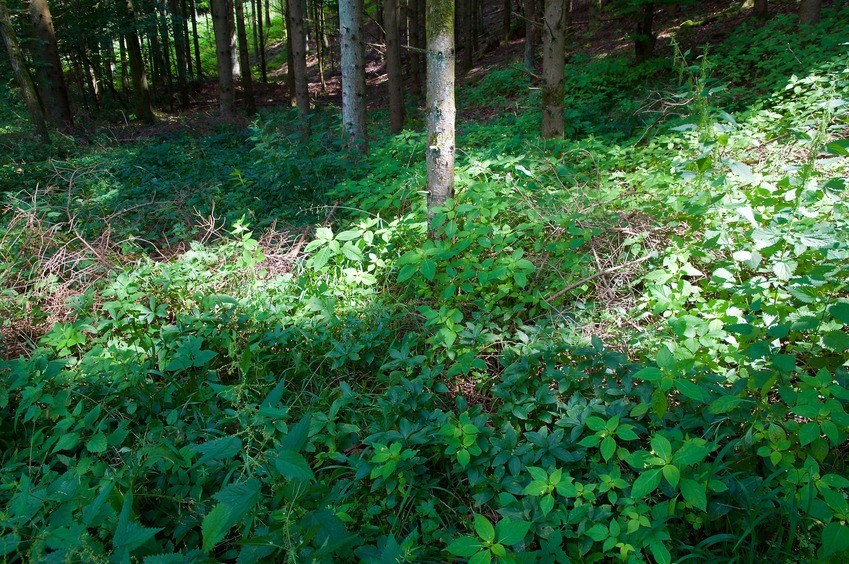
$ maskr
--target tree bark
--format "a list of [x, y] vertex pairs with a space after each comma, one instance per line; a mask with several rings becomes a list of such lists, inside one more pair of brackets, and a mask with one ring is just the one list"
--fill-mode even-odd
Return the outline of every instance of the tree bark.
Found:
[[73, 127], [72, 115], [67, 88], [63, 73], [51, 14], [47, 0], [30, 0], [29, 11], [36, 40], [36, 50], [47, 80], [42, 85], [42, 99], [47, 111], [48, 118], [52, 125], [59, 129], [69, 129]]
[[386, 36], [386, 63], [388, 79], [387, 84], [389, 97], [390, 119], [390, 125], [392, 133], [398, 133], [403, 129], [404, 117], [404, 111], [402, 85], [403, 80], [400, 51], [400, 33], [399, 35], [397, 0], [384, 0], [383, 12], [384, 18], [384, 29]]
[[546, 138], [563, 137], [565, 124], [563, 103], [564, 93], [565, 63], [565, 11], [564, 0], [545, 0], [545, 17], [543, 35], [543, 74], [542, 97], [542, 114], [541, 137]]
[[473, 21], [474, 17], [473, 10], [473, 0], [461, 0], [459, 4], [462, 14], [463, 29], [462, 62], [461, 66], [464, 73], [470, 71], [473, 66], [474, 56], [473, 27]]
[[322, 8], [318, 1], [313, 1], [313, 11], [314, 33], [316, 48], [317, 65], [319, 76], [319, 81], [322, 91], [326, 91], [326, 83], [324, 73], [324, 59], [325, 55], [324, 48], [324, 32], [322, 18]]
[[821, 16], [821, 0], [801, 0], [799, 11], [799, 23], [805, 25], [814, 25], [820, 22]]
[[427, 65], [427, 93], [426, 110], [427, 132], [426, 160], [427, 174], [427, 209], [429, 226], [434, 214], [434, 208], [443, 205], [448, 198], [454, 197], [455, 124], [456, 112], [454, 96], [455, 71], [454, 14], [454, 0], [428, 0], [426, 17]]
[[766, 19], [769, 15], [768, 4], [768, 0], [755, 0], [753, 12], [755, 16], [761, 19]]
[[179, 103], [181, 108], [186, 108], [188, 104], [187, 73], [187, 64], [185, 44], [184, 21], [181, 17], [180, 6], [177, 0], [169, 0], [174, 38], [175, 57], [177, 70], [178, 96]]
[[502, 0], [502, 37], [505, 42], [509, 41], [510, 37], [511, 27], [511, 0]]
[[196, 77], [200, 79], [203, 78], [203, 72], [200, 55], [199, 36], [197, 28], [196, 7], [195, 1], [191, 0], [191, 7], [190, 12], [191, 16], [192, 34], [194, 50]]
[[307, 119], [310, 109], [309, 91], [306, 70], [306, 39], [301, 0], [288, 0], [290, 31], [292, 42], [292, 58], [290, 62], [290, 66], [294, 72], [296, 102], [302, 122], [303, 132], [309, 136], [309, 124]]
[[45, 144], [50, 144], [50, 139], [43, 110], [39, 102], [35, 85], [25, 65], [24, 59], [6, 6], [6, 0], [0, 0], [0, 30], [9, 58], [12, 69], [20, 88], [33, 126], [41, 141]]
[[267, 76], [265, 50], [266, 41], [262, 18], [262, 0], [256, 0], [258, 13], [257, 20], [258, 46], [258, 55], [257, 60], [259, 67], [261, 79], [264, 85], [268, 83]]
[[[288, 16], [288, 8], [287, 6], [284, 17], [286, 28], [287, 70], [285, 81], [289, 96], [289, 105], [291, 106], [296, 103], [296, 85], [294, 67], [294, 59], [292, 39], [292, 34], [290, 30], [290, 20]], [[283, 0], [284, 4], [287, 0]]]
[[252, 78], [250, 70], [247, 36], [244, 19], [244, 7], [243, 0], [235, 0], [235, 20], [239, 45], [239, 50], [241, 65], [247, 71], [242, 74], [241, 81], [247, 115], [253, 116], [256, 112], [252, 82]]
[[426, 0], [410, 0], [408, 9], [410, 45], [412, 48], [410, 52], [410, 76], [412, 80], [413, 90], [417, 97], [421, 95], [422, 77], [422, 64], [423, 58], [419, 49], [423, 49], [423, 46], [420, 13], [420, 3]]
[[134, 7], [131, 0], [128, 0], [126, 5], [127, 11], [127, 26], [129, 30], [125, 35], [125, 40], [129, 56], [130, 71], [133, 88], [133, 104], [137, 118], [148, 124], [154, 123], [154, 118], [151, 106], [151, 94], [149, 88], [136, 24]]
[[654, 2], [649, 2], [643, 5], [643, 16], [637, 25], [635, 37], [635, 53], [637, 61], [641, 62], [649, 59], [652, 55], [657, 38], [653, 30]]
[[364, 46], [362, 34], [362, 22], [363, 0], [339, 0], [339, 11], [341, 42], [342, 102], [342, 120], [348, 147], [361, 154], [368, 154], [366, 125], [365, 82], [365, 69]]
[[225, 118], [235, 117], [234, 80], [232, 60], [230, 26], [228, 22], [228, 14], [230, 6], [228, 0], [211, 0], [211, 7], [216, 48], [216, 55], [219, 80], [219, 103], [221, 116]]
[[536, 53], [539, 43], [539, 34], [536, 16], [536, 0], [525, 0], [524, 5], [524, 13], [526, 20], [525, 25], [526, 25], [524, 49], [523, 64], [525, 69], [529, 72], [533, 73], [536, 63]]

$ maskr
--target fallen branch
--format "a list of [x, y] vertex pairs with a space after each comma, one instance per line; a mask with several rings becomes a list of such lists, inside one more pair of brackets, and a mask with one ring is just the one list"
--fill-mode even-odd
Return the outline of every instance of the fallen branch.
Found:
[[546, 302], [550, 302], [558, 298], [564, 294], [576, 288], [601, 276], [612, 273], [619, 270], [642, 263], [654, 257], [653, 255], [649, 255], [612, 267], [598, 271], [592, 275], [587, 277], [567, 286], [546, 299]]

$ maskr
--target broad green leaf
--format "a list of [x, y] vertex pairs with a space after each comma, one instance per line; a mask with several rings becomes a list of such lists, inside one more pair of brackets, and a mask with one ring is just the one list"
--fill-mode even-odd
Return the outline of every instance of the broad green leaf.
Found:
[[601, 431], [605, 429], [606, 425], [605, 420], [597, 416], [589, 416], [585, 421], [586, 426], [593, 431]]
[[706, 400], [706, 394], [703, 388], [694, 383], [684, 379], [674, 379], [674, 385], [682, 395], [700, 402]]
[[90, 438], [85, 445], [87, 450], [92, 453], [97, 454], [105, 452], [107, 447], [107, 440], [105, 434], [101, 433], [97, 433]]
[[672, 446], [668, 439], [659, 434], [656, 434], [651, 441], [652, 450], [661, 458], [665, 461], [669, 461], [672, 456]]
[[313, 472], [305, 458], [296, 451], [288, 449], [280, 449], [275, 460], [275, 468], [288, 480], [312, 480], [314, 476]]
[[65, 433], [59, 440], [54, 447], [52, 452], [56, 452], [64, 450], [70, 450], [78, 446], [81, 440], [79, 433], [71, 432], [73, 433]]
[[242, 441], [237, 437], [223, 437], [192, 446], [194, 451], [202, 455], [195, 464], [196, 466], [234, 457], [242, 450]]
[[309, 430], [311, 422], [311, 416], [308, 412], [296, 424], [291, 426], [288, 433], [281, 442], [280, 446], [284, 449], [289, 449], [298, 452], [302, 452], [308, 442], [309, 434]]
[[790, 280], [793, 276], [798, 266], [797, 261], [789, 259], [778, 260], [773, 266], [772, 269], [779, 280], [784, 281]]
[[825, 149], [829, 153], [840, 156], [849, 156], [849, 139], [840, 139], [826, 144]]
[[461, 536], [453, 541], [446, 549], [448, 552], [457, 556], [465, 557], [469, 557], [480, 551], [483, 546], [479, 539], [469, 536]]
[[490, 564], [491, 560], [491, 552], [488, 550], [484, 550], [479, 552], [473, 556], [469, 560], [469, 564]]
[[645, 470], [636, 478], [632, 486], [631, 493], [631, 497], [635, 499], [643, 498], [653, 492], [661, 484], [662, 471], [658, 468]]
[[648, 381], [655, 381], [659, 379], [663, 376], [663, 372], [658, 368], [651, 367], [647, 367], [640, 370], [634, 374], [634, 377], [637, 378]]
[[609, 460], [614, 453], [616, 449], [616, 444], [615, 439], [611, 436], [607, 436], [602, 442], [600, 447], [600, 451], [605, 461]]
[[223, 539], [230, 527], [227, 524], [229, 520], [230, 510], [226, 505], [219, 503], [205, 516], [202, 525], [202, 533], [203, 539], [202, 550], [209, 552]]
[[680, 485], [680, 490], [683, 497], [686, 501], [702, 511], [706, 511], [707, 504], [706, 499], [706, 486], [692, 479], [686, 478], [681, 480]]
[[697, 441], [703, 442], [703, 439], [691, 439], [685, 441], [673, 455], [672, 462], [680, 467], [695, 464], [704, 460], [709, 452], [709, 449], [703, 445], [698, 443]]
[[830, 523], [824, 527], [822, 535], [822, 548], [823, 556], [829, 556], [838, 553], [842, 553], [849, 548], [849, 527], [840, 523], [835, 521]]
[[820, 426], [815, 422], [809, 422], [802, 425], [799, 431], [800, 446], [805, 446], [811, 443], [820, 436]]
[[474, 525], [475, 531], [480, 539], [487, 543], [492, 543], [495, 539], [495, 529], [489, 520], [481, 514], [474, 514]]
[[469, 464], [471, 456], [469, 450], [462, 448], [457, 453], [457, 458], [458, 462], [463, 469]]
[[839, 302], [830, 306], [827, 311], [833, 318], [839, 321], [844, 324], [849, 325], [849, 303], [843, 302]]
[[341, 241], [351, 241], [359, 238], [363, 236], [363, 231], [358, 229], [353, 230], [348, 230], [338, 233], [335, 237], [336, 240]]
[[719, 414], [726, 413], [734, 409], [744, 401], [740, 397], [730, 396], [723, 396], [712, 402], [707, 410], [713, 414]]
[[544, 516], [551, 512], [554, 506], [555, 502], [553, 495], [549, 493], [542, 497], [540, 501], [540, 508]]
[[663, 475], [666, 479], [669, 484], [673, 487], [677, 487], [680, 479], [680, 471], [674, 464], [668, 464], [663, 467]]
[[515, 545], [522, 541], [530, 529], [531, 523], [523, 521], [513, 521], [505, 517], [496, 525], [496, 538], [498, 543], [508, 546]]
[[827, 332], [823, 337], [823, 345], [832, 350], [841, 353], [849, 349], [849, 334], [839, 330]]
[[658, 564], [671, 564], [672, 560], [670, 552], [660, 540], [652, 540], [649, 545], [652, 555]]
[[405, 264], [400, 270], [397, 279], [397, 283], [402, 283], [410, 279], [418, 270], [416, 265], [410, 264]]
[[426, 280], [431, 281], [434, 279], [437, 269], [435, 261], [433, 259], [427, 258], [422, 261], [419, 267], [422, 274]]
[[527, 495], [535, 496], [539, 496], [548, 489], [548, 485], [547, 481], [538, 481], [536, 480], [531, 482], [524, 488], [523, 493]]
[[363, 255], [362, 251], [359, 247], [354, 244], [350, 242], [346, 242], [341, 249], [343, 256], [352, 261], [358, 262], [363, 259]]
[[656, 359], [656, 362], [659, 368], [664, 369], [668, 369], [672, 368], [675, 362], [675, 358], [674, 354], [670, 351], [668, 347], [662, 346], [658, 352]]
[[599, 542], [607, 538], [609, 534], [608, 528], [601, 524], [595, 524], [584, 533], [595, 541]]

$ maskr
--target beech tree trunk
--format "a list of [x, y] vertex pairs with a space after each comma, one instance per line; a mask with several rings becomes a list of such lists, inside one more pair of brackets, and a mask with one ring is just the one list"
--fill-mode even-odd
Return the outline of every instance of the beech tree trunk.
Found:
[[365, 80], [365, 62], [362, 29], [363, 0], [339, 0], [339, 11], [341, 42], [342, 104], [342, 117], [347, 145], [359, 154], [368, 154], [366, 125]]
[[524, 5], [525, 24], [526, 28], [525, 37], [523, 63], [525, 69], [529, 72], [534, 72], [536, 61], [536, 52], [539, 42], [539, 37], [538, 28], [536, 24], [536, 0], [525, 0]]
[[454, 96], [455, 73], [454, 14], [454, 0], [427, 0], [426, 29], [427, 53], [427, 78], [426, 111], [427, 133], [426, 159], [427, 175], [427, 209], [429, 225], [434, 215], [434, 208], [443, 204], [454, 195], [455, 120], [456, 112]]
[[235, 0], [235, 20], [239, 45], [239, 51], [241, 66], [246, 70], [241, 77], [241, 82], [245, 104], [245, 108], [248, 114], [252, 116], [256, 113], [250, 68], [247, 36], [244, 19], [244, 7], [243, 0]]
[[61, 129], [69, 129], [73, 127], [73, 122], [68, 93], [59, 56], [58, 48], [50, 10], [46, 0], [30, 0], [29, 11], [36, 40], [36, 52], [40, 60], [46, 80], [41, 86], [42, 98], [49, 120], [54, 127]]
[[0, 31], [8, 54], [12, 69], [21, 90], [33, 126], [42, 142], [46, 144], [50, 143], [49, 133], [46, 125], [44, 113], [39, 101], [34, 83], [25, 66], [24, 59], [18, 43], [6, 5], [6, 0], [0, 0]]
[[545, 0], [545, 17], [543, 33], [543, 74], [542, 97], [542, 114], [541, 137], [546, 138], [563, 137], [565, 124], [563, 103], [564, 95], [565, 63], [565, 16], [566, 12], [564, 0]]
[[228, 22], [229, 2], [225, 0], [211, 0], [211, 7], [216, 48], [216, 55], [219, 80], [219, 97], [220, 113], [222, 117], [231, 118], [235, 116], [234, 80], [232, 61], [230, 26]]
[[306, 37], [304, 27], [304, 15], [302, 9], [301, 0], [288, 0], [289, 16], [289, 30], [292, 41], [292, 58], [290, 62], [290, 68], [294, 71], [296, 103], [301, 117], [304, 134], [309, 134], [309, 124], [307, 119], [310, 109], [309, 91], [306, 70]]
[[390, 125], [392, 133], [398, 133], [403, 129], [404, 115], [403, 97], [402, 88], [403, 79], [400, 48], [400, 36], [398, 22], [397, 0], [385, 0], [383, 8], [384, 22], [384, 29], [386, 36], [386, 64], [388, 78], [387, 82], [389, 98], [390, 118]]
[[801, 0], [799, 11], [799, 23], [805, 25], [814, 25], [820, 22], [821, 16], [821, 0]]
[[129, 57], [130, 72], [133, 88], [133, 103], [136, 117], [148, 125], [154, 123], [154, 118], [151, 106], [151, 97], [136, 24], [134, 7], [131, 0], [128, 0], [126, 5], [127, 9], [127, 26], [129, 30], [125, 35], [125, 40]]

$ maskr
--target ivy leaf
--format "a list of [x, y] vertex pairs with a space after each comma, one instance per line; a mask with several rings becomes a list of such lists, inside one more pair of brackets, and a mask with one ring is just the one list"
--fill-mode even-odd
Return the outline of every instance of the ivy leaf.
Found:
[[661, 482], [662, 473], [661, 469], [650, 469], [642, 472], [633, 483], [631, 491], [631, 497], [637, 499], [643, 498], [658, 488]]

